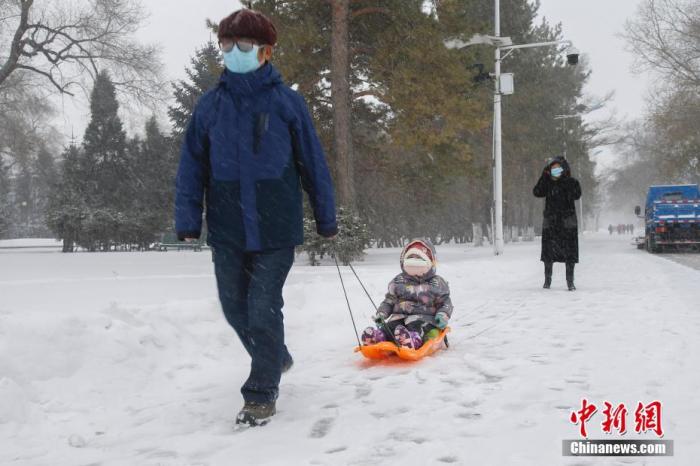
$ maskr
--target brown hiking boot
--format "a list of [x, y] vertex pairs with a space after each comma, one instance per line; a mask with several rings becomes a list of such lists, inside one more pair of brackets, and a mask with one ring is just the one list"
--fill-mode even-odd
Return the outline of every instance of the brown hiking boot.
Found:
[[236, 424], [244, 424], [253, 427], [258, 426], [262, 426], [268, 423], [273, 415], [276, 413], [275, 402], [267, 403], [245, 402], [244, 406], [238, 414], [236, 420]]

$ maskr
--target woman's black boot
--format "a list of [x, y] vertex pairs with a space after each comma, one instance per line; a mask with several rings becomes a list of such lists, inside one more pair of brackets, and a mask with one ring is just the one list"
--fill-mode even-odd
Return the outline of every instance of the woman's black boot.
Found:
[[545, 270], [545, 281], [543, 287], [545, 289], [549, 289], [551, 286], [552, 279], [553, 263], [549, 262], [545, 262], [544, 264]]
[[575, 264], [573, 263], [567, 263], [566, 266], [566, 278], [568, 289], [569, 291], [573, 291], [577, 289], [576, 288], [574, 284], [574, 270]]

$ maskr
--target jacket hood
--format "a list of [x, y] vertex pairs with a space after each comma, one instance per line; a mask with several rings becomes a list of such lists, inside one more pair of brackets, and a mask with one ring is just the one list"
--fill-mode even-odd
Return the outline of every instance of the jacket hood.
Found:
[[436, 271], [437, 260], [435, 247], [433, 245], [428, 239], [422, 238], [413, 239], [406, 244], [402, 250], [400, 257], [400, 263], [402, 272], [407, 273], [404, 267], [404, 261], [405, 255], [409, 248], [415, 244], [419, 244], [427, 248], [429, 252], [432, 259], [432, 266], [429, 272], [419, 278], [423, 279], [430, 278], [435, 275]]
[[552, 164], [558, 163], [564, 170], [562, 177], [567, 177], [571, 176], [570, 166], [566, 158], [562, 156], [556, 156], [551, 159], [548, 163], [547, 168], [551, 168]]
[[231, 92], [235, 94], [247, 95], [255, 93], [262, 90], [270, 88], [283, 83], [281, 75], [273, 65], [268, 62], [256, 70], [248, 73], [234, 73], [225, 68], [220, 78], [220, 84], [227, 88]]

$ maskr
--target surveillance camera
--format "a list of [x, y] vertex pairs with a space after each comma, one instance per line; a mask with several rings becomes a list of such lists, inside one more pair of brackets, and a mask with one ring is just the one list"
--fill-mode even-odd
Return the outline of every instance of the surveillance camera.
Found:
[[579, 61], [579, 51], [576, 47], [570, 46], [566, 51], [568, 65], [577, 65]]

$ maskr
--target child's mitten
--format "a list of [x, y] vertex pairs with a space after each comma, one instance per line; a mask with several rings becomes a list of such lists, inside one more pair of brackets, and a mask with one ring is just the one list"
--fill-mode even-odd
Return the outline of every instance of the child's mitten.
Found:
[[438, 328], [443, 329], [448, 325], [449, 318], [446, 313], [438, 312], [435, 316], [435, 323]]

